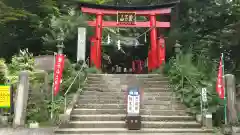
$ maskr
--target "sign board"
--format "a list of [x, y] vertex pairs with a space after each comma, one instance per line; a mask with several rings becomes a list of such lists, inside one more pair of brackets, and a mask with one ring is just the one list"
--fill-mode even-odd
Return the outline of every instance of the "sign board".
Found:
[[128, 90], [128, 104], [127, 108], [128, 106], [127, 111], [129, 115], [129, 113], [134, 114], [139, 114], [140, 110], [140, 92], [138, 88], [132, 88]]
[[202, 88], [202, 92], [201, 97], [202, 95], [202, 100], [203, 102], [207, 102], [207, 92], [206, 88]]
[[9, 85], [10, 86], [6, 85], [1, 85], [0, 88], [0, 108], [10, 108], [11, 106], [11, 86]]
[[136, 23], [136, 13], [134, 12], [117, 12], [117, 20], [118, 24], [131, 24], [132, 25]]
[[78, 29], [78, 37], [77, 52], [77, 61], [81, 61], [79, 60], [85, 61], [86, 46], [86, 29], [85, 27], [81, 27], [79, 28]]

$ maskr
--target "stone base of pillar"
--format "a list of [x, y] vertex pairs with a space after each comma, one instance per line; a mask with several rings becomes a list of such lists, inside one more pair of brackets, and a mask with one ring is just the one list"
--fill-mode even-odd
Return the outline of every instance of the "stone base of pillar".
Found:
[[212, 115], [213, 114], [208, 114], [210, 113], [206, 114], [203, 116], [203, 121], [202, 119], [203, 126], [207, 128], [208, 129], [212, 129], [213, 128]]
[[196, 120], [197, 122], [202, 124], [202, 115], [201, 114], [197, 114], [196, 116]]
[[1, 126], [0, 127], [4, 127], [8, 126], [8, 118], [9, 120], [8, 116], [1, 116], [0, 114], [0, 124]]
[[39, 123], [37, 122], [33, 122], [29, 124], [29, 128], [39, 128]]

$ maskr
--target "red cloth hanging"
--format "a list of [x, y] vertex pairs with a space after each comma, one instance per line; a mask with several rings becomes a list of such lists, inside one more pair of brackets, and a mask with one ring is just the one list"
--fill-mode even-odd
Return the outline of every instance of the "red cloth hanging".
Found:
[[165, 63], [165, 40], [163, 36], [161, 36], [158, 40], [158, 56], [157, 54], [158, 58], [158, 67], [161, 67], [162, 64]]
[[141, 60], [134, 60], [133, 62], [132, 60], [132, 65], [133, 73], [139, 73], [137, 74], [142, 73], [143, 69], [144, 62]]
[[132, 64], [132, 72], [134, 73], [136, 71], [135, 62], [133, 59]]
[[142, 62], [143, 64], [142, 60], [138, 60], [136, 61], [138, 66], [138, 71], [136, 72], [140, 74], [141, 72], [142, 74], [143, 67], [141, 66], [143, 66]]

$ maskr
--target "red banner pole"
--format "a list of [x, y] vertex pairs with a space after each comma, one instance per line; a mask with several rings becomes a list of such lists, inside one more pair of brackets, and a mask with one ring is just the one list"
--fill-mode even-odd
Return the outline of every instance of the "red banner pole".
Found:
[[[54, 101], [54, 79], [52, 85], [52, 91], [51, 89], [52, 94], [51, 92], [52, 96], [52, 100], [51, 107], [52, 107], [50, 116], [51, 118], [52, 119], [53, 119], [53, 115]], [[53, 70], [56, 70], [54, 69], [55, 65], [55, 59], [56, 53], [54, 53], [53, 64]], [[54, 77], [54, 71], [53, 73], [53, 79]]]

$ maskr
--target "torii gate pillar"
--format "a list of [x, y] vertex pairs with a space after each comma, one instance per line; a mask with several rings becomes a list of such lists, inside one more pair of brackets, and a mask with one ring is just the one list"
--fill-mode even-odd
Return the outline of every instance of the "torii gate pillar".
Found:
[[150, 35], [151, 51], [152, 55], [151, 57], [152, 67], [153, 69], [157, 68], [159, 64], [158, 64], [157, 49], [157, 38], [156, 23], [156, 15], [154, 14], [150, 14], [150, 30], [151, 28]]
[[96, 16], [96, 23], [97, 25], [95, 30], [96, 38], [96, 62], [95, 64], [97, 65], [95, 65], [97, 69], [100, 69], [101, 67], [101, 50], [102, 34], [102, 20], [103, 16], [102, 18], [103, 14], [101, 13], [97, 13]]

